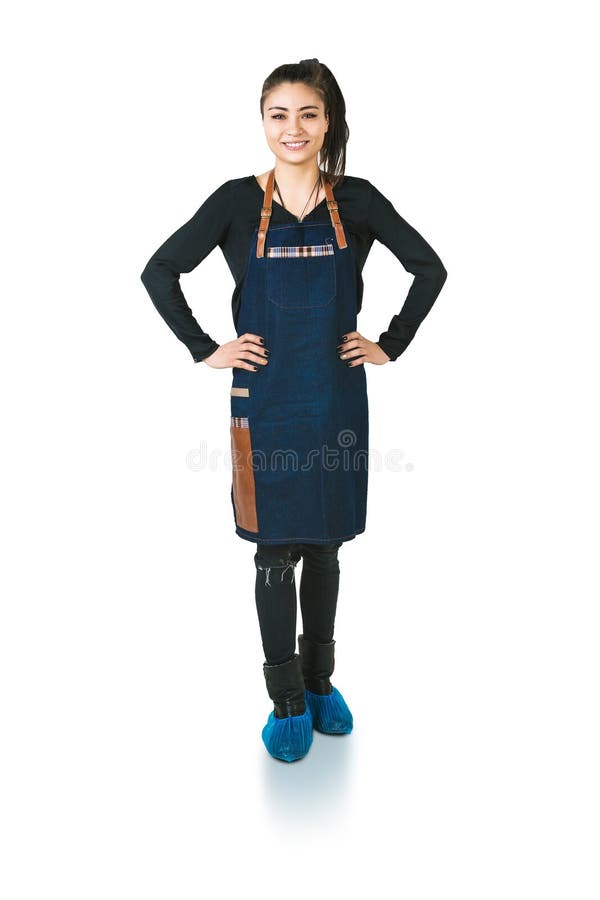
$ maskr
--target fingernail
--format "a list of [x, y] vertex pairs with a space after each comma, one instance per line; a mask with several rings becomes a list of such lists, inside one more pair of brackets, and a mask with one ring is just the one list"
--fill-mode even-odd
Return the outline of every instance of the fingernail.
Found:
[[350, 361], [346, 363], [347, 366], [351, 366], [352, 364], [352, 362]]
[[264, 344], [264, 340], [263, 338], [259, 338], [260, 343], [263, 344]]
[[268, 349], [264, 349], [266, 350], [264, 351], [266, 356], [270, 356], [271, 354], [271, 353]]
[[256, 372], [258, 369], [258, 367], [257, 366], [253, 366], [253, 368]]

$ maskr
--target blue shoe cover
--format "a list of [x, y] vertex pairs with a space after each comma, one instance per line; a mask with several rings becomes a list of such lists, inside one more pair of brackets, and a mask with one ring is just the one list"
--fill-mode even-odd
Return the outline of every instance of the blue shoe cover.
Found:
[[305, 688], [306, 704], [311, 711], [313, 722], [313, 727], [320, 732], [328, 734], [346, 734], [351, 732], [353, 728], [353, 717], [342, 695], [336, 687], [332, 686], [332, 693], [327, 695], [316, 694]]
[[282, 718], [277, 718], [272, 710], [262, 731], [262, 738], [267, 750], [273, 757], [289, 762], [302, 758], [308, 753], [313, 740], [311, 711], [307, 703], [305, 712], [301, 715], [289, 716]]

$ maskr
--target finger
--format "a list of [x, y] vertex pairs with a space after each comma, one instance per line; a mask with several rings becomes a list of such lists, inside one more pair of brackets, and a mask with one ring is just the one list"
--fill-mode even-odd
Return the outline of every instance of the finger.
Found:
[[249, 350], [245, 350], [239, 355], [251, 362], [256, 362], [262, 365], [267, 365], [269, 360], [268, 357], [264, 355], [260, 355], [258, 351], [256, 352]]
[[244, 360], [239, 359], [234, 361], [234, 367], [240, 368], [252, 371], [257, 371], [258, 367], [251, 363], [249, 363]]
[[245, 333], [239, 336], [238, 340], [242, 342], [246, 341], [261, 345], [264, 345], [265, 341], [263, 336], [251, 333]]
[[340, 354], [340, 359], [347, 359], [362, 355], [365, 353], [364, 348], [356, 347], [356, 348], [347, 350], [349, 351], [344, 350], [344, 352]]
[[253, 353], [258, 354], [262, 356], [266, 356], [271, 355], [267, 352], [267, 348], [262, 345], [258, 345], [252, 342], [242, 342], [238, 348], [238, 352], [242, 352]]
[[362, 364], [368, 360], [368, 356], [363, 354], [363, 355], [347, 362], [349, 367], [354, 367]]
[[358, 332], [354, 331], [352, 332], [348, 332], [340, 336], [340, 344], [346, 345], [351, 340], [360, 336]]

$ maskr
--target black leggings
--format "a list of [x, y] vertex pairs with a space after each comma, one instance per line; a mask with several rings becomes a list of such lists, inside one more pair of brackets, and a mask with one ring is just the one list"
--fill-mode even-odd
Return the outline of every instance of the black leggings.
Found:
[[296, 651], [296, 632], [297, 604], [295, 567], [302, 556], [303, 562], [299, 593], [304, 636], [309, 640], [326, 643], [333, 640], [340, 572], [337, 553], [342, 542], [326, 544], [304, 544], [298, 543], [271, 545], [258, 543], [254, 558], [256, 569], [256, 583], [255, 592], [258, 617], [266, 663], [273, 666], [291, 659]]

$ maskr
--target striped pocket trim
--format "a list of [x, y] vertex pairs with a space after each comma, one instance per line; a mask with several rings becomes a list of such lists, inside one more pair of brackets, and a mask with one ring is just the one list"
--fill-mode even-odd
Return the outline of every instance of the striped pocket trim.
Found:
[[267, 248], [267, 257], [276, 258], [292, 258], [334, 255], [333, 243], [327, 243], [319, 245], [287, 246], [274, 246]]
[[248, 417], [239, 417], [231, 416], [231, 425], [235, 427], [249, 428], [249, 421]]

